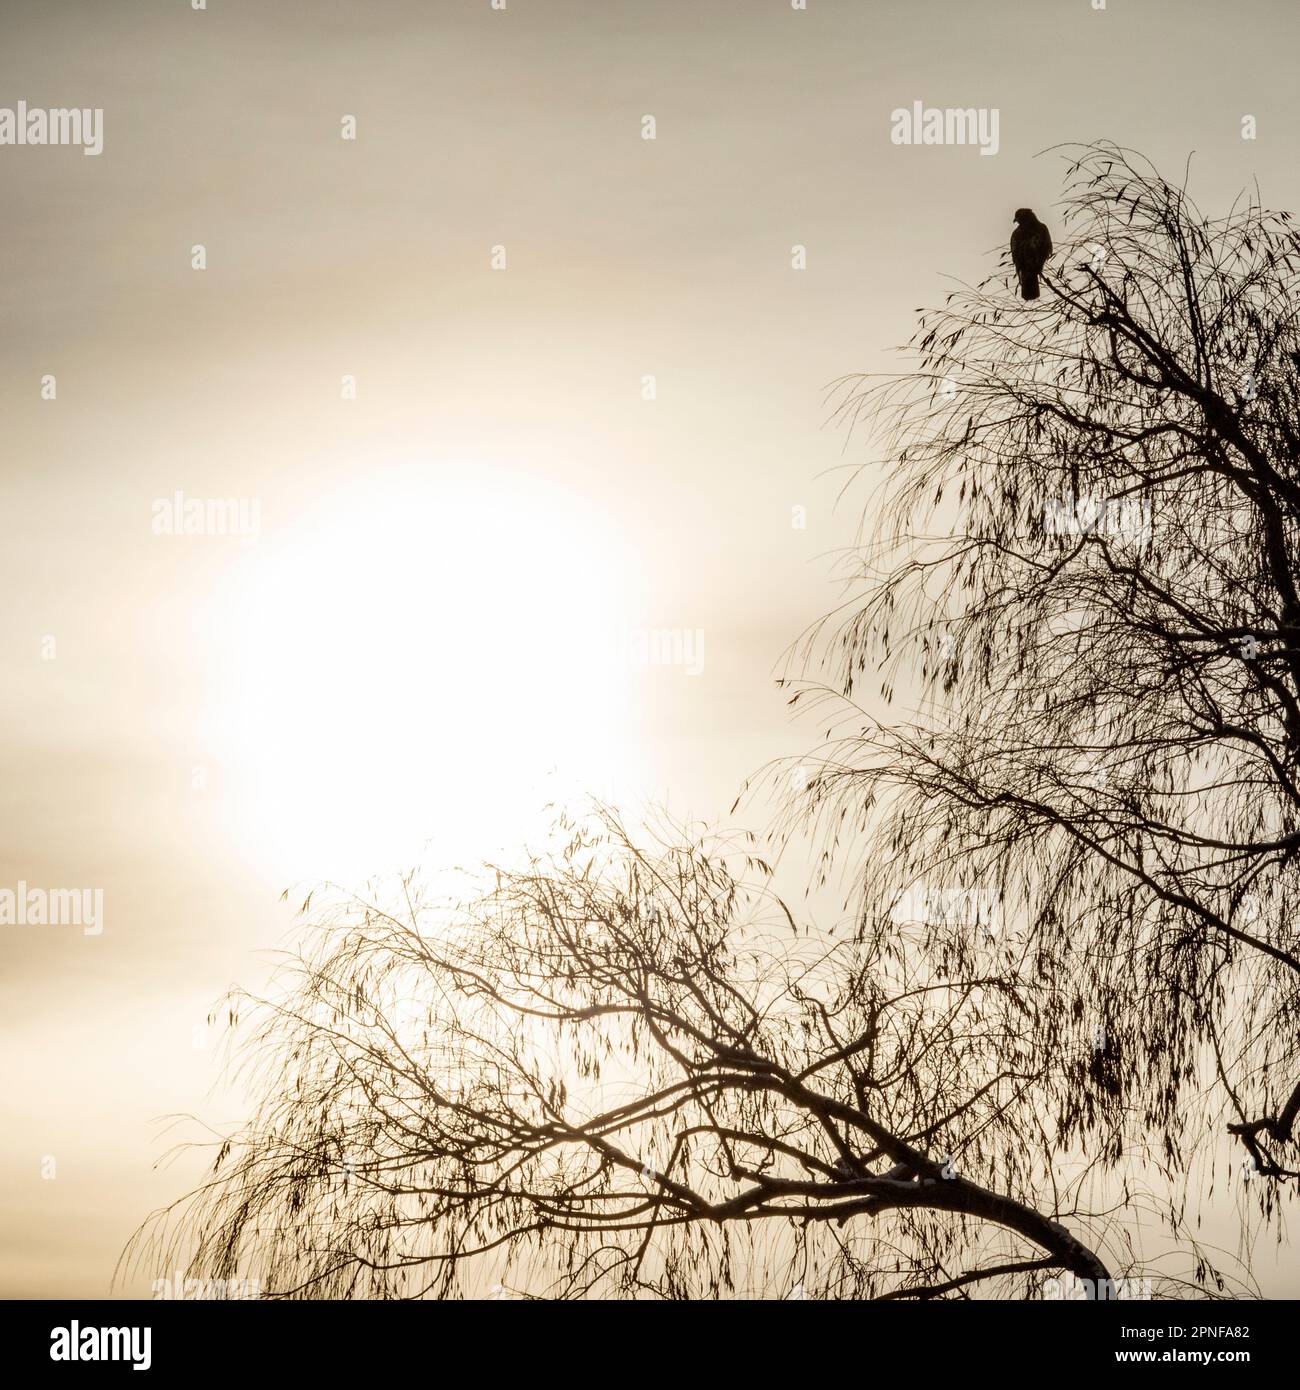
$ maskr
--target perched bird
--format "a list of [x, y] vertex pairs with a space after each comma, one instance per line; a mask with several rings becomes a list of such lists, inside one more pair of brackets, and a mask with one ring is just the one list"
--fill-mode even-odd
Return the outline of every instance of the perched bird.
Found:
[[847, 1157], [840, 1156], [835, 1161], [833, 1166], [836, 1172], [835, 1182], [847, 1182], [856, 1180], [860, 1175], [855, 1166]]
[[1049, 231], [1030, 209], [1022, 208], [1016, 211], [1014, 219], [1017, 225], [1010, 238], [1010, 249], [1013, 263], [1018, 276], [1022, 298], [1028, 300], [1039, 298], [1039, 277], [1053, 250]]

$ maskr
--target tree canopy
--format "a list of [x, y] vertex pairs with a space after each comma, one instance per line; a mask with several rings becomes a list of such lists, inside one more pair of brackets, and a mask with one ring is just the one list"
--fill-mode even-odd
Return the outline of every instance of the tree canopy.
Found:
[[221, 1144], [209, 1181], [136, 1237], [132, 1258], [182, 1257], [210, 1278], [257, 1275], [274, 1295], [791, 1295], [895, 1298], [1037, 1293], [1053, 1271], [1096, 1282], [1148, 1271], [1129, 1241], [1134, 1211], [1155, 1200], [1207, 1293], [1226, 1285], [1188, 1229], [1201, 1186], [1228, 1152], [1256, 1213], [1272, 1220], [1300, 1169], [1297, 753], [1300, 748], [1300, 431], [1297, 242], [1288, 218], [1247, 197], [1215, 219], [1132, 152], [1099, 144], [1072, 151], [1040, 299], [1013, 297], [1008, 263], [923, 316], [901, 371], [838, 383], [836, 414], [871, 427], [870, 491], [842, 602], [794, 648], [790, 698], [828, 732], [774, 831], [786, 860], [810, 853], [815, 884], [847, 876], [853, 914], [843, 931], [816, 930], [774, 890], [759, 842], [664, 829], [647, 840], [608, 809], [558, 823], [550, 851], [489, 871], [454, 901], [428, 900], [412, 876], [396, 899], [329, 893], [306, 904], [302, 943], [262, 1000], [233, 999], [229, 1017], [256, 1016], [244, 1053], [259, 1105], [247, 1127]]
[[[918, 365], [893, 378], [845, 380], [838, 409], [881, 429], [884, 519], [857, 556], [856, 587], [841, 609], [809, 633], [801, 652], [827, 672], [792, 697], [817, 704], [834, 729], [795, 817], [801, 831], [816, 823], [834, 845], [853, 833], [887, 852], [866, 857], [861, 887], [871, 931], [890, 902], [917, 879], [978, 884], [996, 896], [1030, 953], [1033, 977], [1056, 996], [1040, 1044], [1063, 1059], [1053, 1097], [1060, 1142], [1094, 1149], [1152, 1144], [1178, 1176], [1218, 1125], [1232, 1130], [1266, 1212], [1300, 1165], [1295, 1122], [1300, 1108], [1297, 765], [1300, 730], [1300, 395], [1297, 390], [1297, 241], [1289, 217], [1248, 198], [1214, 219], [1137, 156], [1105, 144], [1075, 151], [1068, 167], [1061, 244], [1038, 302], [1009, 300], [1000, 274], [922, 318], [914, 345]], [[910, 709], [902, 717], [872, 712], [870, 694]], [[951, 950], [945, 922], [933, 938]]]

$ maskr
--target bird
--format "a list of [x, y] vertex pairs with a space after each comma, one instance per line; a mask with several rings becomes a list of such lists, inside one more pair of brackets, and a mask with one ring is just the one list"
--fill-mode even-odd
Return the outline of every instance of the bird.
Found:
[[856, 1166], [850, 1159], [844, 1156], [839, 1156], [834, 1163], [835, 1177], [831, 1180], [837, 1183], [855, 1181], [860, 1175]]
[[1017, 225], [1010, 238], [1011, 257], [1018, 276], [1021, 293], [1024, 301], [1039, 298], [1039, 277], [1053, 250], [1050, 234], [1045, 224], [1039, 221], [1031, 209], [1021, 208], [1016, 211], [1014, 219]]

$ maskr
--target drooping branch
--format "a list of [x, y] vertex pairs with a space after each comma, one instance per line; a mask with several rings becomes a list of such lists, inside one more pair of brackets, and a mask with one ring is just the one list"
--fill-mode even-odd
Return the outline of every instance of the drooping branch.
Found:
[[[844, 419], [876, 426], [878, 521], [855, 557], [845, 602], [795, 649], [791, 699], [826, 719], [829, 735], [791, 812], [788, 833], [822, 838], [826, 873], [871, 845], [859, 885], [865, 932], [885, 930], [899, 902], [961, 890], [990, 897], [1064, 1008], [1047, 1014], [1046, 1045], [1072, 1051], [1082, 1030], [1106, 1035], [1091, 1083], [1067, 1069], [1054, 1096], [1062, 1143], [1150, 1143], [1183, 1172], [1216, 1117], [1249, 1147], [1263, 1134], [1280, 1150], [1258, 1170], [1279, 1179], [1299, 1168], [1294, 1123], [1284, 1124], [1300, 1073], [1300, 875], [1300, 328], [1300, 247], [1288, 217], [1245, 200], [1215, 220], [1131, 152], [1100, 144], [1070, 154], [1058, 247], [1038, 302], [1020, 304], [1001, 273], [921, 319], [909, 369], [884, 379], [846, 378], [837, 405]], [[979, 936], [940, 913], [924, 921], [925, 950], [964, 970]], [[1270, 1183], [1258, 1184], [1265, 1210], [1275, 1210]]]
[[1054, 1268], [1100, 1282], [1110, 1274], [1085, 1237], [1092, 1218], [1059, 1207], [1049, 1148], [1034, 1143], [1032, 1090], [1046, 1062], [1032, 1054], [1032, 1004], [1001, 970], [920, 983], [879, 943], [828, 940], [805, 930], [767, 889], [734, 875], [724, 848], [689, 842], [643, 853], [610, 813], [574, 828], [559, 856], [495, 873], [486, 892], [459, 905], [415, 903], [407, 914], [344, 898], [315, 919], [277, 994], [255, 1006], [262, 1020], [246, 1055], [264, 1070], [260, 1113], [221, 1153], [209, 1183], [139, 1236], [133, 1256], [175, 1258], [227, 1278], [253, 1264], [268, 1293], [284, 1296], [454, 1294], [498, 1282], [559, 1298], [602, 1292], [717, 1295], [741, 1279], [811, 1259], [835, 1279], [837, 1242], [821, 1233], [863, 1227], [864, 1248], [913, 1248], [919, 1263], [904, 1279], [868, 1260], [863, 1295], [931, 1286], [940, 1267], [1001, 1257], [1006, 1279]]

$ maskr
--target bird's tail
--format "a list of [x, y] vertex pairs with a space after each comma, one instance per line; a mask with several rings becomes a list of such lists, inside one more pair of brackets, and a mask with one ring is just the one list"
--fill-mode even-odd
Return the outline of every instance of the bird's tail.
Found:
[[1039, 298], [1039, 278], [1036, 272], [1021, 272], [1019, 278], [1022, 297], [1025, 301]]

